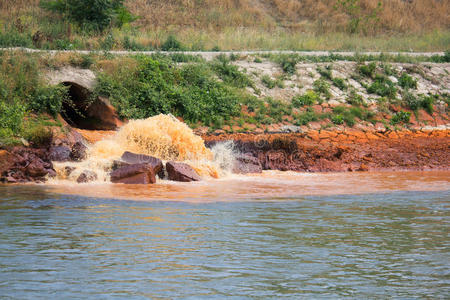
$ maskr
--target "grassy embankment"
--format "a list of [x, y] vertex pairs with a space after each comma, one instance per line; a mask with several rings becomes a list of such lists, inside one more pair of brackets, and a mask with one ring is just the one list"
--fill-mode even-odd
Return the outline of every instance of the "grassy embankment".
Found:
[[[259, 96], [257, 87], [251, 77], [231, 63], [241, 58], [234, 55], [221, 57], [209, 62], [199, 57], [182, 54], [143, 56], [117, 57], [107, 54], [80, 55], [67, 53], [48, 55], [0, 51], [0, 146], [20, 143], [23, 138], [35, 144], [43, 143], [51, 137], [48, 126], [60, 126], [54, 119], [61, 111], [64, 100], [70, 102], [65, 88], [60, 86], [52, 87], [47, 85], [43, 78], [44, 70], [69, 65], [91, 69], [98, 74], [98, 82], [94, 95], [108, 96], [122, 118], [128, 119], [149, 117], [161, 113], [170, 113], [182, 118], [192, 127], [208, 126], [209, 130], [224, 129], [228, 132], [238, 132], [258, 129], [267, 130], [269, 124], [283, 124], [306, 125], [311, 122], [326, 121], [326, 128], [341, 125], [352, 127], [358, 122], [381, 122], [393, 128], [406, 126], [412, 113], [424, 108], [428, 113], [433, 113], [433, 104], [442, 100], [449, 105], [450, 99], [449, 94], [427, 95], [418, 95], [412, 92], [418, 87], [415, 79], [405, 72], [396, 72], [390, 67], [389, 62], [415, 62], [419, 61], [450, 62], [449, 52], [445, 56], [423, 57], [384, 56], [368, 57], [358, 56], [344, 58], [359, 62], [351, 78], [361, 81], [368, 93], [375, 95], [376, 110], [389, 118], [383, 119], [363, 101], [361, 97], [349, 87], [346, 79], [332, 77], [331, 69], [319, 68], [320, 78], [314, 81], [313, 88], [305, 93], [296, 95], [289, 101]], [[294, 75], [298, 62], [333, 62], [345, 59], [339, 56], [305, 57], [294, 55], [269, 55], [249, 57], [254, 61], [268, 60], [278, 64], [283, 73], [275, 83], [269, 78], [261, 78], [262, 83], [268, 86], [283, 85], [283, 81]], [[329, 101], [331, 84], [346, 91], [348, 105], [340, 105], [327, 112], [316, 112], [312, 106]], [[392, 104], [403, 109], [391, 110]], [[388, 76], [398, 78], [395, 84]]]
[[76, 24], [71, 23], [57, 14], [48, 12], [39, 7], [39, 0], [2, 0], [0, 4], [0, 47], [9, 46], [21, 46], [48, 49], [73, 49], [184, 50], [282, 50], [352, 50], [361, 51], [368, 50], [391, 51], [444, 51], [449, 49], [450, 41], [450, 7], [446, 1], [432, 0], [405, 1], [401, 0], [382, 0], [380, 7], [377, 0], [274, 0], [270, 1], [238, 0], [162, 1], [126, 0], [125, 5], [138, 19], [119, 28], [111, 28], [101, 33], [86, 32]]

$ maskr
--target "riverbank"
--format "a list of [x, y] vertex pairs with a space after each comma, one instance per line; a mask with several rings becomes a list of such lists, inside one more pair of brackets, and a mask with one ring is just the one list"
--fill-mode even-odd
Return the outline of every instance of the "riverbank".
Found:
[[441, 130], [395, 131], [388, 131], [382, 132], [347, 129], [345, 130], [311, 130], [305, 133], [253, 134], [235, 134], [211, 135], [203, 136], [206, 144], [210, 146], [222, 141], [233, 140], [238, 151], [254, 156], [259, 160], [264, 169], [305, 172], [335, 172], [358, 171], [393, 171], [416, 170], [450, 170], [450, 129]]

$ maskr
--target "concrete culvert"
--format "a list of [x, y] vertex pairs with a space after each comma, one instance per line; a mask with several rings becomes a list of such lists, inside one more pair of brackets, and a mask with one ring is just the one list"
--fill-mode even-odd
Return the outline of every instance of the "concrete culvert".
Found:
[[63, 82], [62, 84], [68, 87], [69, 101], [63, 103], [62, 116], [71, 126], [82, 129], [95, 130], [113, 130], [120, 126], [121, 122], [114, 107], [109, 102], [106, 98], [99, 97], [92, 99], [90, 90], [74, 82]]

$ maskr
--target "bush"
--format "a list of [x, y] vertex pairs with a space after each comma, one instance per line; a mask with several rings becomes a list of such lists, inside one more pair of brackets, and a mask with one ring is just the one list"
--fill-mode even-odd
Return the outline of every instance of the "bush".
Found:
[[358, 66], [358, 72], [362, 75], [370, 78], [374, 78], [375, 76], [376, 67], [376, 63], [374, 62], [372, 62], [367, 65], [362, 65]]
[[352, 89], [349, 94], [347, 99], [347, 103], [358, 106], [363, 105], [364, 103], [362, 96], [357, 93], [354, 89]]
[[26, 113], [26, 107], [18, 102], [8, 103], [4, 102], [0, 100], [0, 129], [4, 137], [12, 135], [17, 135], [21, 131], [23, 127], [22, 123]]
[[320, 95], [322, 95], [327, 99], [331, 98], [331, 94], [329, 90], [330, 87], [328, 83], [325, 81], [321, 79], [317, 79], [319, 80], [314, 81], [313, 85], [314, 89], [314, 91]]
[[421, 106], [420, 100], [413, 94], [409, 92], [405, 92], [403, 95], [403, 101], [406, 106], [407, 107], [414, 111], [418, 110]]
[[87, 31], [95, 31], [102, 32], [107, 28], [114, 25], [120, 27], [126, 23], [134, 20], [135, 19], [123, 5], [124, 0], [44, 0], [39, 3], [44, 9], [61, 14], [66, 19], [77, 24], [83, 29]]
[[417, 80], [416, 80], [406, 73], [403, 73], [401, 77], [399, 79], [399, 84], [402, 88], [407, 89], [416, 89], [417, 87]]
[[61, 110], [63, 101], [68, 101], [67, 87], [61, 86], [52, 86], [50, 87], [38, 87], [34, 93], [28, 100], [29, 109], [35, 112], [39, 113], [46, 112], [50, 113], [54, 118]]
[[432, 114], [434, 110], [433, 106], [435, 99], [433, 96], [421, 96], [420, 102], [420, 106], [426, 111], [430, 114]]
[[318, 67], [320, 68], [317, 68], [318, 73], [323, 77], [324, 77], [329, 80], [331, 80], [333, 79], [332, 74], [332, 69], [331, 65], [329, 65], [325, 67], [325, 69]]
[[11, 29], [6, 29], [4, 33], [0, 31], [0, 47], [33, 47], [33, 43], [30, 35], [29, 34], [21, 33]]
[[347, 85], [345, 84], [345, 80], [341, 78], [332, 78], [332, 80], [333, 84], [341, 90], [344, 91], [347, 89]]
[[333, 115], [331, 118], [331, 120], [334, 124], [339, 125], [343, 124], [344, 123], [344, 119], [342, 115], [338, 114], [339, 115]]
[[189, 123], [195, 123], [199, 121], [206, 125], [218, 124], [221, 119], [226, 120], [240, 113], [240, 104], [243, 100], [242, 94], [225, 83], [217, 81], [209, 65], [202, 63], [196, 63], [178, 67], [168, 58], [156, 58], [141, 56], [135, 58], [137, 62], [137, 69], [132, 72], [115, 72], [111, 75], [100, 73], [96, 94], [107, 95], [118, 110], [120, 116], [127, 118], [145, 118], [162, 113], [170, 113], [181, 117]]
[[293, 97], [292, 100], [292, 104], [294, 107], [299, 108], [305, 106], [309, 106], [314, 104], [318, 102], [319, 100], [319, 96], [313, 91], [307, 91], [306, 94], [302, 95], [298, 95]]
[[169, 35], [165, 42], [161, 45], [161, 50], [164, 51], [183, 51], [184, 49], [183, 45], [179, 42], [175, 36], [171, 35]]
[[295, 122], [293, 123], [297, 126], [307, 125], [308, 123], [318, 121], [319, 117], [318, 116], [315, 112], [311, 111], [307, 111], [303, 113], [302, 113], [297, 116]]
[[368, 93], [373, 93], [383, 97], [395, 98], [397, 91], [395, 87], [393, 82], [386, 77], [381, 75], [377, 75], [374, 82], [367, 88]]
[[294, 74], [296, 71], [296, 66], [298, 62], [298, 60], [296, 56], [290, 55], [280, 55], [278, 58], [278, 62], [283, 71], [288, 74]]
[[211, 63], [213, 69], [216, 73], [224, 82], [232, 85], [236, 87], [243, 88], [248, 86], [252, 86], [253, 84], [246, 74], [240, 71], [237, 66], [231, 64], [227, 61], [218, 62]]
[[276, 86], [276, 81], [271, 79], [272, 78], [268, 75], [263, 75], [261, 78], [262, 83], [267, 87], [267, 88], [272, 89]]
[[410, 112], [402, 111], [395, 113], [391, 119], [391, 122], [389, 122], [393, 125], [395, 125], [399, 123], [409, 123], [411, 114]]

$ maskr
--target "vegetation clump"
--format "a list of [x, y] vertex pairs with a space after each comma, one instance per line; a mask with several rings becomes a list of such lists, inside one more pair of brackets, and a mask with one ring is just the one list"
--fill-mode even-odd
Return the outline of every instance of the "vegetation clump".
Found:
[[309, 106], [319, 102], [319, 97], [315, 92], [310, 90], [311, 91], [307, 91], [306, 94], [302, 95], [297, 95], [292, 98], [292, 105], [297, 108], [299, 108], [305, 106]]

